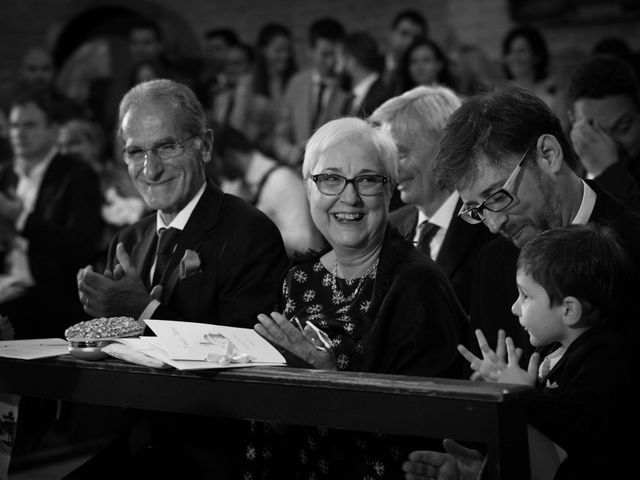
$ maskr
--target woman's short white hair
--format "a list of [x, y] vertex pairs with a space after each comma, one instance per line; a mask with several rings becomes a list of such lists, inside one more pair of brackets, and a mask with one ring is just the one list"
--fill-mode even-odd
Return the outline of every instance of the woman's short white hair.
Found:
[[327, 122], [316, 131], [307, 142], [302, 167], [302, 173], [304, 178], [308, 177], [322, 155], [331, 148], [347, 140], [352, 141], [368, 142], [375, 150], [385, 169], [385, 174], [393, 185], [397, 184], [398, 170], [398, 151], [392, 136], [388, 133], [362, 119], [355, 117], [345, 117]]
[[409, 138], [416, 136], [423, 136], [428, 135], [433, 139], [439, 139], [451, 115], [461, 104], [461, 100], [451, 89], [441, 86], [418, 86], [398, 96], [391, 98], [378, 107], [370, 117], [371, 121], [390, 127], [396, 135], [402, 135]]

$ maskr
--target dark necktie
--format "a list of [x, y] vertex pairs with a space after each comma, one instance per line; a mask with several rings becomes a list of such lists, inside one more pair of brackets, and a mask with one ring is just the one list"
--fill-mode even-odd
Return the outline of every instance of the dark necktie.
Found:
[[324, 93], [326, 89], [326, 82], [320, 81], [318, 85], [317, 98], [316, 97], [315, 111], [311, 121], [312, 130], [314, 130], [319, 126], [318, 123], [321, 117], [322, 112], [323, 108], [323, 101]]
[[440, 226], [430, 223], [425, 220], [419, 225], [420, 231], [418, 241], [416, 248], [423, 254], [427, 257], [431, 259], [431, 251], [430, 244], [437, 232]]
[[160, 229], [158, 233], [158, 240], [157, 244], [155, 268], [152, 282], [152, 286], [158, 285], [163, 276], [175, 247], [179, 234], [182, 232], [174, 227]]

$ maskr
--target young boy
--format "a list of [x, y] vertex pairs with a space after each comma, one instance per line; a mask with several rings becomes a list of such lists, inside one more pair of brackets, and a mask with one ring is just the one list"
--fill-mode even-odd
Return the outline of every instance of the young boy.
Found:
[[[519, 295], [512, 308], [537, 351], [531, 356], [527, 371], [519, 367], [519, 355], [511, 339], [500, 335], [496, 352], [489, 348], [482, 332], [475, 332], [484, 358], [478, 358], [463, 346], [457, 347], [476, 374], [486, 381], [532, 385], [539, 391], [527, 406], [532, 478], [572, 479], [577, 478], [619, 478], [631, 468], [631, 459], [624, 452], [624, 442], [616, 439], [629, 438], [624, 432], [635, 433], [632, 425], [637, 425], [635, 409], [631, 408], [633, 385], [631, 378], [629, 350], [624, 337], [615, 327], [614, 311], [621, 282], [625, 281], [627, 258], [625, 251], [609, 228], [591, 224], [550, 230], [531, 239], [520, 252], [517, 275]], [[483, 463], [477, 452], [466, 449], [447, 439], [444, 445], [448, 453], [432, 452], [413, 452], [403, 466], [407, 479], [476, 479], [481, 472]]]

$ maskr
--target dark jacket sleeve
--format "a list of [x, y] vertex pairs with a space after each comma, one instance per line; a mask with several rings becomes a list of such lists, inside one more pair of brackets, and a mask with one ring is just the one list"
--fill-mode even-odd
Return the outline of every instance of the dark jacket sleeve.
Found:
[[41, 207], [41, 211], [35, 212], [29, 215], [21, 234], [29, 240], [29, 255], [30, 267], [35, 280], [39, 284], [55, 282], [62, 273], [75, 272], [79, 268], [92, 260], [101, 230], [102, 223], [100, 210], [101, 196], [97, 177], [91, 169], [76, 166], [65, 175], [56, 189], [55, 197], [50, 199]]
[[597, 184], [621, 202], [636, 211], [640, 211], [640, 187], [624, 165], [620, 162], [618, 162], [608, 168], [600, 175], [594, 179]]

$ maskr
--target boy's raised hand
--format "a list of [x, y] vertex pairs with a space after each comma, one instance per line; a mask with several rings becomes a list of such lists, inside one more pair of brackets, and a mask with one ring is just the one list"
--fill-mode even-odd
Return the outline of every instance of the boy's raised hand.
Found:
[[534, 386], [537, 378], [539, 362], [539, 355], [536, 351], [530, 358], [528, 367], [526, 371], [519, 366], [519, 356], [512, 339], [508, 336], [505, 341], [508, 361], [505, 367], [500, 370], [497, 381], [504, 383], [522, 384], [527, 385]]
[[495, 352], [490, 348], [482, 331], [478, 329], [475, 333], [483, 358], [479, 358], [462, 345], [458, 345], [458, 350], [469, 363], [471, 368], [475, 373], [470, 377], [474, 380], [480, 380], [497, 382], [501, 371], [507, 366], [506, 356], [505, 333], [502, 329], [498, 331], [498, 336], [496, 350]]

